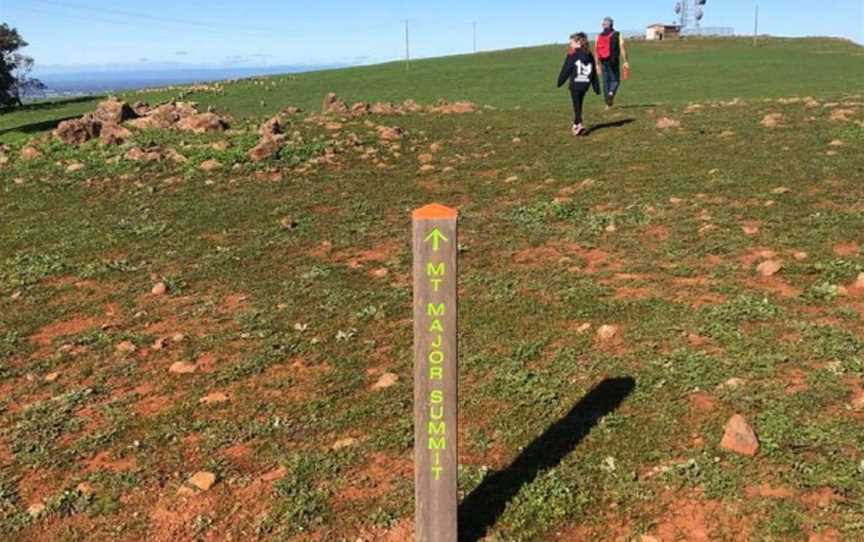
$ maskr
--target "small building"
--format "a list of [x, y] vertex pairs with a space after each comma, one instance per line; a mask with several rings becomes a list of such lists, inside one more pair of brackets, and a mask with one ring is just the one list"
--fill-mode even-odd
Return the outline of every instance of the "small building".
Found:
[[673, 39], [679, 39], [681, 28], [676, 25], [670, 25], [659, 23], [658, 24], [648, 25], [646, 31], [646, 39], [648, 40], [659, 41]]

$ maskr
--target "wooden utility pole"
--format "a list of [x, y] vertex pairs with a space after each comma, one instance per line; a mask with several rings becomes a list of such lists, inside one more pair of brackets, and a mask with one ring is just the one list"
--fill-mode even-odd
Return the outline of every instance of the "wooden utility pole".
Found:
[[475, 53], [476, 55], [477, 49], [477, 23], [475, 20], [472, 24], [473, 34], [473, 53]]
[[413, 242], [414, 340], [415, 542], [457, 542], [457, 448], [458, 363], [457, 330], [457, 210], [433, 203], [415, 210], [412, 215]]
[[409, 30], [408, 21], [406, 20], [404, 25], [405, 39], [405, 51], [406, 71], [410, 65], [410, 45]]
[[754, 30], [753, 43], [754, 47], [758, 46], [758, 36], [759, 14], [759, 8], [758, 3], [755, 8], [754, 26]]

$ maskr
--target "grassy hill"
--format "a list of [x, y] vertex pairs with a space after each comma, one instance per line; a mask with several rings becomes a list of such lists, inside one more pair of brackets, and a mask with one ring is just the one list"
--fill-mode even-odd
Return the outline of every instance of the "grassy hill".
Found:
[[[123, 98], [154, 102], [182, 95], [233, 117], [232, 131], [211, 134], [142, 130], [123, 146], [66, 146], [44, 135], [57, 121], [94, 108], [94, 101], [39, 105], [0, 117], [6, 160], [0, 173], [0, 538], [19, 540], [409, 540], [413, 507], [410, 210], [434, 200], [460, 209], [460, 482], [463, 540], [719, 540], [859, 540], [864, 532], [864, 297], [862, 146], [864, 142], [864, 50], [845, 41], [771, 39], [755, 51], [745, 39], [633, 44], [634, 79], [626, 84], [619, 107], [607, 113], [590, 97], [588, 138], [570, 137], [567, 93], [554, 88], [561, 47], [544, 47], [386, 65], [230, 83], [222, 91], [135, 93]], [[290, 143], [277, 158], [254, 164], [247, 157], [260, 121], [291, 104], [315, 111], [331, 89], [347, 100], [469, 99], [490, 107], [463, 116], [426, 113], [324, 119], [285, 116]], [[760, 440], [755, 457], [729, 452], [721, 446], [725, 426], [732, 415], [742, 414]], [[182, 154], [186, 161], [126, 159], [132, 147]], [[405, 133], [397, 144], [378, 139], [377, 126], [399, 126]], [[30, 161], [19, 156], [26, 145], [39, 151]]]
[[[334, 91], [348, 99], [360, 101], [402, 101], [409, 98], [426, 103], [442, 99], [467, 99], [501, 108], [519, 108], [531, 111], [560, 110], [564, 101], [554, 84], [562, 58], [562, 45], [545, 46], [415, 61], [407, 69], [403, 62], [278, 77], [268, 77], [225, 85], [222, 94], [205, 93], [192, 96], [196, 101], [243, 118], [269, 116], [291, 105], [310, 111], [319, 109], [323, 94]], [[818, 92], [823, 97], [842, 95], [851, 89], [864, 87], [864, 73], [855, 67], [864, 62], [863, 48], [850, 42], [833, 39], [772, 39], [764, 39], [756, 49], [747, 39], [711, 39], [676, 42], [632, 42], [633, 80], [628, 83], [625, 97], [632, 104], [679, 104], [695, 100], [721, 100], [802, 96]], [[94, 107], [97, 99], [77, 99], [56, 105], [44, 104], [0, 116], [0, 142], [47, 129], [59, 120], [79, 115]], [[173, 92], [124, 94], [129, 101], [141, 99], [157, 102], [177, 94]]]

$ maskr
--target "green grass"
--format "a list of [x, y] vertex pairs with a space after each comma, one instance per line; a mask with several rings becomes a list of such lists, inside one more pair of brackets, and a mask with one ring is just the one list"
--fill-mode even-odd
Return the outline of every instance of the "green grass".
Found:
[[[861, 252], [834, 246], [863, 241], [861, 204], [862, 48], [835, 40], [769, 40], [754, 50], [746, 39], [633, 44], [634, 79], [625, 85], [619, 108], [604, 113], [599, 99], [590, 98], [588, 124], [615, 123], [576, 141], [569, 134], [568, 97], [553, 86], [562, 50], [554, 46], [414, 62], [271, 78], [226, 84], [224, 93], [200, 92], [188, 97], [234, 117], [231, 132], [213, 135], [140, 131], [122, 148], [91, 143], [75, 148], [37, 138], [43, 158], [18, 160], [19, 149], [58, 120], [93, 108], [93, 100], [36, 107], [0, 116], [0, 136], [11, 159], [0, 171], [0, 535], [17, 540], [188, 540], [216, 538], [283, 540], [408, 539], [413, 511], [410, 210], [433, 200], [460, 208], [460, 492], [463, 498], [492, 480], [520, 480], [489, 525], [488, 541], [633, 539], [644, 533], [688, 539], [703, 528], [713, 540], [798, 540], [833, 529], [840, 540], [859, 540], [864, 532], [864, 432], [849, 400], [864, 383], [863, 301], [853, 283], [864, 268]], [[349, 100], [468, 99], [493, 107], [468, 115], [417, 114], [349, 119], [338, 133], [295, 116], [285, 130], [301, 136], [277, 158], [256, 165], [246, 158], [258, 121], [290, 104], [314, 111], [330, 89]], [[593, 387], [607, 378], [631, 378], [635, 386], [621, 404], [601, 418], [589, 407], [574, 418], [591, 430], [560, 460], [535, 472], [517, 458], [538, 439], [566, 436], [554, 428]], [[748, 459], [720, 449], [723, 426], [734, 412], [746, 416], [761, 439], [760, 455]], [[190, 161], [141, 164], [121, 159], [132, 144], [174, 148]], [[202, 494], [185, 497], [177, 492], [200, 469], [217, 474], [217, 484]], [[398, 125], [407, 132], [398, 149], [378, 142], [374, 125]], [[755, 265], [767, 258], [783, 260], [777, 276], [759, 279]], [[432, 173], [419, 172], [418, 155], [441, 142]], [[594, 333], [604, 323], [620, 327], [615, 340], [602, 343]], [[370, 388], [385, 371], [399, 376], [396, 385], [376, 392]], [[167, 370], [174, 362], [197, 362], [197, 372], [180, 375]], [[327, 148], [338, 148], [334, 164], [309, 165]], [[788, 490], [783, 499], [753, 494], [761, 485]], [[759, 125], [768, 112], [784, 115], [780, 128]], [[661, 116], [680, 120], [682, 129], [658, 130]], [[155, 103], [177, 92], [128, 95]], [[777, 100], [812, 95], [819, 107]], [[225, 164], [208, 174], [197, 167], [210, 158]], [[158, 280], [169, 284], [166, 297], [148, 293]], [[227, 402], [201, 403], [215, 391], [229, 395]], [[836, 109], [851, 109], [850, 121], [831, 120]], [[360, 156], [372, 148], [384, 167]], [[26, 510], [39, 502], [47, 507], [34, 518]], [[135, 352], [118, 351], [122, 341], [132, 341]]]

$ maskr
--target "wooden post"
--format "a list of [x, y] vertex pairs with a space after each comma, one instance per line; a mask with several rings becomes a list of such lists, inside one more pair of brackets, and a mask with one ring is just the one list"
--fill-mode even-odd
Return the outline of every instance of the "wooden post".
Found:
[[457, 302], [457, 211], [441, 205], [433, 204], [415, 210], [412, 215], [413, 233], [414, 337], [415, 542], [457, 542], [457, 410], [458, 400]]
[[758, 46], [758, 35], [759, 13], [759, 7], [757, 4], [755, 8], [754, 25], [754, 30], [753, 43], [754, 47]]

